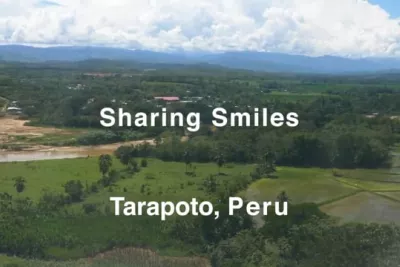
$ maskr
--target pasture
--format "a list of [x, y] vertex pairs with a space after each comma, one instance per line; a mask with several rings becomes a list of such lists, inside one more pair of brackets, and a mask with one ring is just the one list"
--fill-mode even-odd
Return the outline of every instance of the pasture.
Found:
[[[142, 198], [161, 200], [187, 200], [193, 197], [207, 197], [203, 190], [199, 190], [204, 179], [211, 175], [215, 175], [219, 172], [217, 165], [212, 163], [201, 164], [193, 163], [194, 175], [187, 175], [185, 163], [165, 162], [155, 159], [148, 159], [148, 167], [142, 168], [140, 172], [131, 175], [123, 172], [112, 192], [106, 191], [88, 197], [87, 201], [92, 202], [108, 200], [108, 195], [122, 195], [133, 200], [147, 200]], [[24, 162], [4, 163], [0, 163], [0, 187], [3, 191], [19, 197], [28, 197], [34, 200], [38, 200], [42, 194], [44, 190], [62, 193], [64, 184], [70, 180], [80, 180], [83, 184], [97, 182], [101, 177], [97, 157], [83, 158]], [[228, 167], [222, 167], [220, 171], [224, 174], [218, 176], [218, 180], [220, 184], [231, 179], [235, 176], [244, 175], [248, 176], [252, 169], [252, 165], [228, 165]], [[14, 178], [19, 176], [24, 177], [26, 181], [26, 188], [24, 192], [17, 194], [14, 188]], [[112, 169], [123, 171], [126, 167], [121, 164], [115, 157], [113, 161]], [[146, 194], [140, 194], [141, 186], [146, 184]]]

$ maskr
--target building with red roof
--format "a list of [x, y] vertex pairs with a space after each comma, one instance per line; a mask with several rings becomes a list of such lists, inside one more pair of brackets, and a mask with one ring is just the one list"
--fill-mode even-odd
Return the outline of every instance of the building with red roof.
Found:
[[180, 99], [179, 97], [173, 96], [165, 96], [161, 97], [154, 97], [155, 100], [160, 100], [168, 102], [172, 102], [179, 101]]

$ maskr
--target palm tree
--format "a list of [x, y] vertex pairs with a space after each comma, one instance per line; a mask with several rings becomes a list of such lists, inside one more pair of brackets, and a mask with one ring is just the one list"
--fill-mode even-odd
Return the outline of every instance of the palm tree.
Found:
[[15, 181], [14, 186], [16, 190], [18, 193], [22, 193], [25, 189], [26, 187], [25, 182], [26, 184], [26, 180], [23, 177], [19, 176], [20, 177], [15, 177], [13, 180]]
[[221, 171], [220, 173], [220, 168], [225, 164], [225, 160], [223, 154], [222, 153], [218, 154], [215, 158], [215, 161], [218, 166], [218, 172], [220, 175]]
[[110, 155], [106, 154], [102, 154], [99, 158], [99, 169], [103, 176], [105, 176], [106, 172], [107, 174], [112, 165], [112, 157]]

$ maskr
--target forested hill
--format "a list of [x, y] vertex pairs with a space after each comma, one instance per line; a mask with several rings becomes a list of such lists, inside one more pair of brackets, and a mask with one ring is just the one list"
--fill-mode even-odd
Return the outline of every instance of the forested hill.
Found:
[[132, 61], [144, 63], [185, 64], [210, 64], [237, 69], [243, 69], [259, 71], [278, 72], [323, 73], [367, 72], [388, 71], [400, 71], [400, 59], [380, 59], [376, 58], [354, 59], [345, 58], [330, 56], [316, 57], [312, 57], [274, 53], [244, 52], [229, 52], [217, 54], [207, 53], [186, 53], [182, 52], [168, 53], [155, 52], [142, 50], [132, 50], [102, 47], [53, 47], [43, 48], [15, 45], [2, 45], [0, 48], [0, 60], [6, 61], [29, 62], [68, 61], [76, 62], [91, 59], [102, 59]]

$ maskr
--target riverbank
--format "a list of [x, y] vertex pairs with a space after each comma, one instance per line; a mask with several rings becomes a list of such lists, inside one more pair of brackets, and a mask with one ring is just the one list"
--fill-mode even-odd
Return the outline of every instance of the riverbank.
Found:
[[154, 140], [141, 140], [137, 141], [133, 141], [110, 144], [105, 145], [89, 146], [66, 146], [62, 147], [46, 146], [37, 145], [29, 147], [24, 148], [19, 151], [0, 150], [0, 162], [34, 161], [39, 160], [59, 159], [70, 158], [79, 158], [93, 156], [98, 156], [102, 154], [111, 154], [119, 147], [123, 145], [137, 145], [145, 143], [152, 145], [154, 144]]

